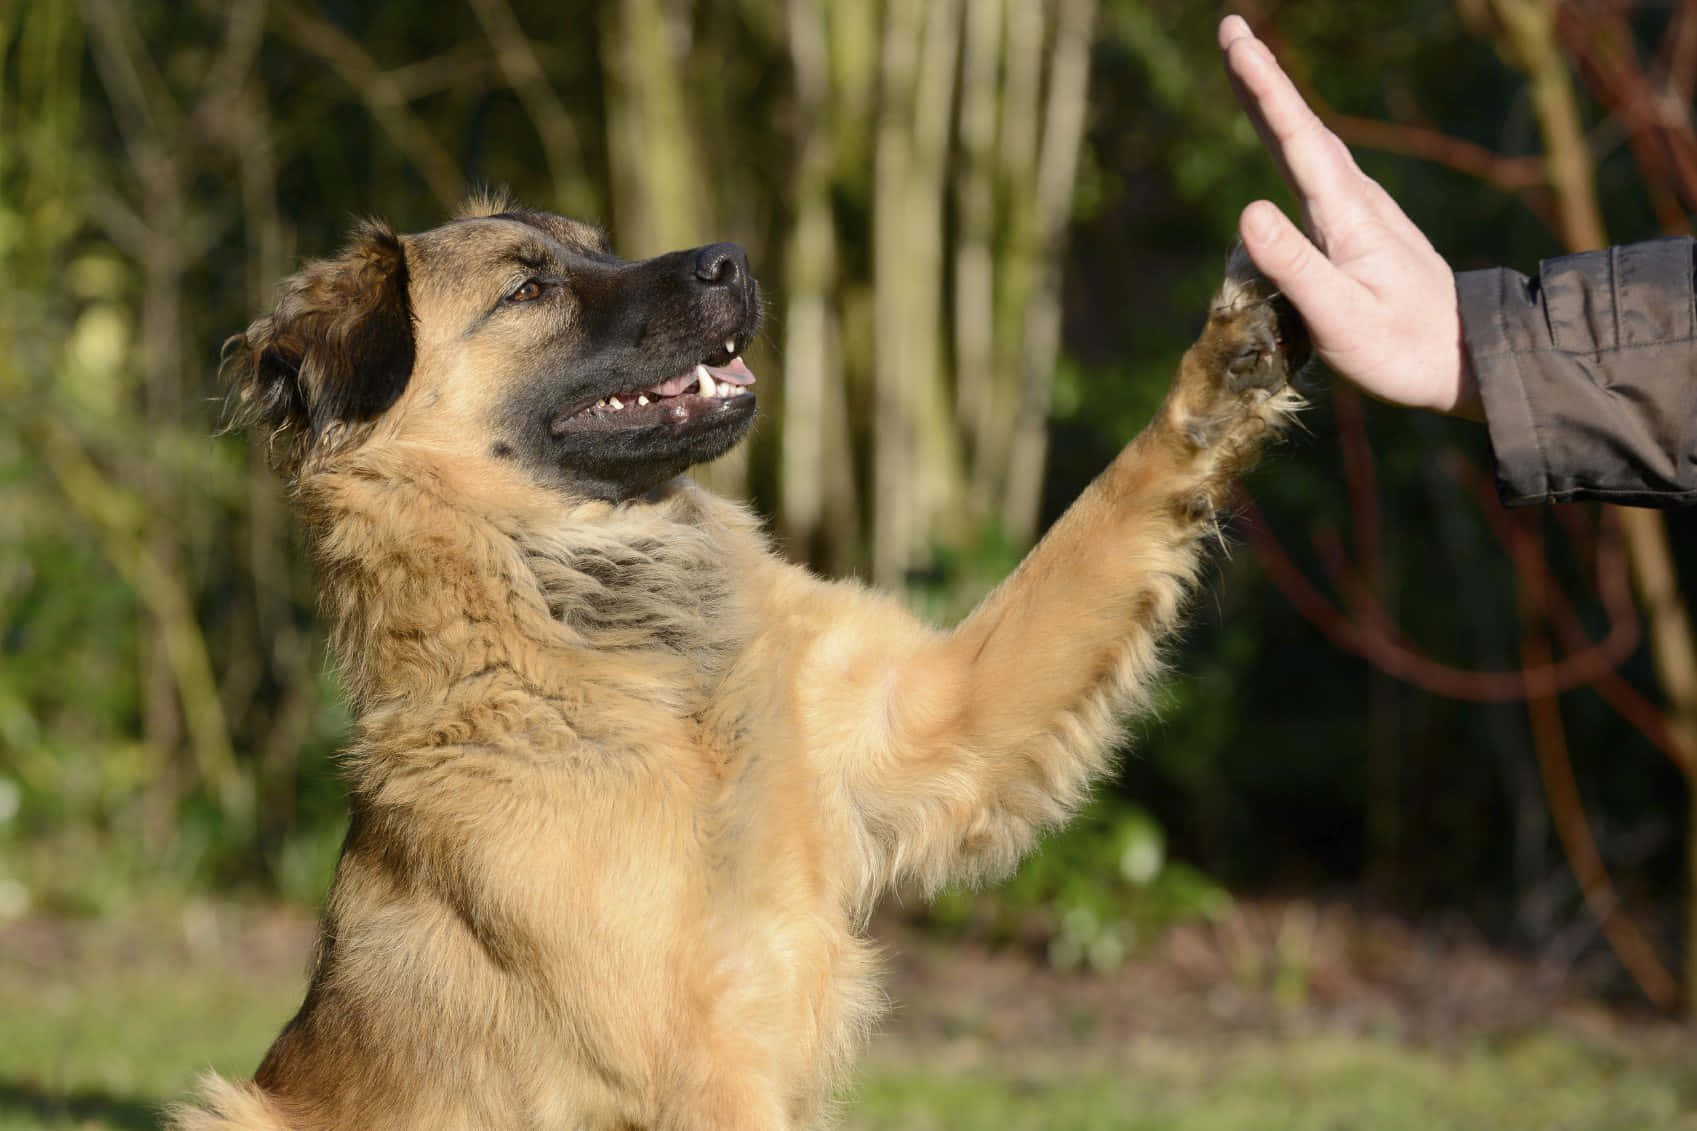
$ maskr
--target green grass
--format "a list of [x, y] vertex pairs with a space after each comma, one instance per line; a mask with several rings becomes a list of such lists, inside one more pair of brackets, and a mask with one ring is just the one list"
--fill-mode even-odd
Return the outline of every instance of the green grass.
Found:
[[258, 976], [252, 975], [215, 916], [192, 909], [175, 914], [142, 910], [146, 924], [98, 925], [0, 939], [0, 1131], [45, 1128], [149, 1128], [159, 1126], [159, 1109], [209, 1067], [246, 1075], [300, 999], [303, 971], [299, 960], [265, 962]]
[[[929, 1045], [905, 1038], [876, 1042], [842, 1115], [845, 1131], [1473, 1131], [1697, 1131], [1697, 1061], [1690, 1036], [1609, 1023], [1583, 1034], [1571, 1028], [1539, 1029], [1491, 1040], [1471, 1039], [1445, 1049], [1319, 1030], [1287, 1037], [1216, 1035], [1057, 1047], [1003, 1047], [984, 1040], [952, 1040]], [[301, 993], [301, 924], [260, 915], [153, 909], [114, 923], [49, 923], [0, 931], [0, 1131], [154, 1128], [159, 1108], [208, 1067], [247, 1074]]]
[[936, 1070], [917, 1058], [904, 1068], [888, 1062], [871, 1066], [846, 1125], [856, 1131], [933, 1131], [995, 1128], [999, 1131], [1497, 1131], [1679, 1131], [1697, 1128], [1697, 1065], [1679, 1062], [1672, 1052], [1636, 1055], [1604, 1050], [1568, 1034], [1544, 1031], [1445, 1053], [1383, 1040], [1327, 1035], [1226, 1040], [1211, 1045], [1149, 1040], [1113, 1056], [1092, 1056], [1089, 1066], [1065, 1065], [1060, 1057], [1006, 1058], [965, 1071]]

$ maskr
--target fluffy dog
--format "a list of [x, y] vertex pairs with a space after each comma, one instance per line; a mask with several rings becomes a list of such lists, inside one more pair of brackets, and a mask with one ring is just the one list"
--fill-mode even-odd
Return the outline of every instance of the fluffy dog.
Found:
[[938, 631], [858, 584], [823, 581], [773, 555], [750, 513], [679, 476], [738, 443], [754, 417], [753, 376], [739, 358], [760, 320], [759, 293], [740, 248], [723, 244], [625, 263], [585, 224], [485, 200], [436, 230], [406, 237], [367, 222], [342, 253], [288, 279], [275, 309], [230, 344], [235, 417], [268, 433], [311, 541], [341, 669], [359, 721], [348, 753], [352, 821], [325, 911], [307, 996], [248, 1084], [209, 1079], [197, 1104], [174, 1113], [178, 1129], [572, 1129], [576, 1131], [775, 1131], [818, 1126], [881, 1002], [863, 923], [886, 890], [1004, 873], [1039, 834], [1078, 806], [1115, 747], [1118, 719], [1143, 701], [1230, 482], [1298, 403], [1287, 383], [1301, 331], [1239, 256], [1160, 413], [1080, 498], [1009, 579], [955, 630]]

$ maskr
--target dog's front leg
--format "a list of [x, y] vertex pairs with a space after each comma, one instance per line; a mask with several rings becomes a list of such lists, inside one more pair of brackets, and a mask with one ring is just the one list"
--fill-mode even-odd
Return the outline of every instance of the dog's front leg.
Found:
[[1057, 822], [1080, 803], [1092, 778], [1103, 769], [1118, 736], [1115, 722], [1150, 692], [1163, 639], [1175, 625], [1232, 480], [1300, 403], [1286, 382], [1305, 350], [1300, 326], [1284, 304], [1272, 298], [1239, 252], [1199, 339], [1185, 355], [1171, 392], [1156, 418], [1082, 495], [1007, 581], [951, 634], [906, 635], [908, 643], [869, 642], [860, 657], [843, 648], [833, 657], [845, 680], [871, 691], [874, 705], [859, 724], [845, 726], [838, 768], [860, 842], [858, 896], [866, 903], [890, 883], [915, 880], [929, 890], [961, 873], [999, 872], [1012, 864], [1041, 827]]

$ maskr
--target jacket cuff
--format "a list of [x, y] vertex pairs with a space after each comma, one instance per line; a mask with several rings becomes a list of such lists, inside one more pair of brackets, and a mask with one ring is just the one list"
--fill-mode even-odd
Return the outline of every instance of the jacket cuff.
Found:
[[1501, 268], [1456, 273], [1455, 279], [1465, 347], [1477, 381], [1496, 464], [1498, 493], [1506, 504], [1515, 505], [1546, 501], [1550, 494], [1549, 464], [1539, 436], [1533, 409], [1516, 353], [1530, 344], [1512, 341], [1502, 313], [1512, 303], [1523, 307], [1527, 302], [1525, 277]]

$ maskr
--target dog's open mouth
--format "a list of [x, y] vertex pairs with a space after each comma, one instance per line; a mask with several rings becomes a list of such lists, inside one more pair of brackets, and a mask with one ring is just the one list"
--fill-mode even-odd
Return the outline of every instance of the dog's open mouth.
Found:
[[556, 435], [579, 426], [603, 422], [638, 424], [648, 420], [681, 424], [714, 409], [730, 407], [733, 403], [753, 400], [750, 388], [757, 379], [740, 356], [734, 339], [727, 339], [723, 347], [682, 373], [659, 382], [610, 395], [582, 409], [555, 419], [551, 427]]

